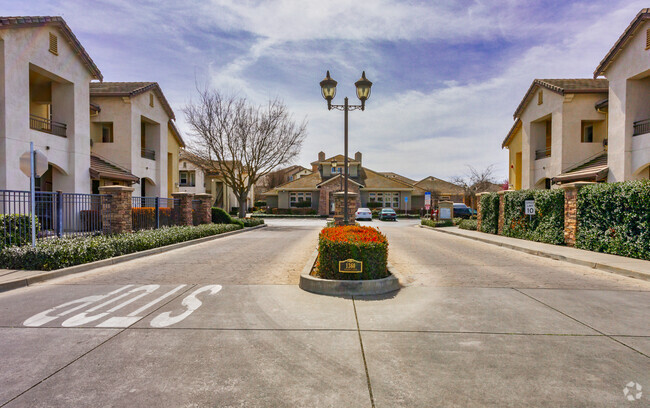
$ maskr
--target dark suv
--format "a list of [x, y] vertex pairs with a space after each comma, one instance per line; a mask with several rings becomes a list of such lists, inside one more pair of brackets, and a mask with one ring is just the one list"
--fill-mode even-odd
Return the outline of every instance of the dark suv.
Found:
[[453, 206], [453, 215], [456, 219], [457, 218], [469, 219], [471, 216], [476, 214], [475, 210], [472, 209], [468, 207], [464, 204], [462, 203], [454, 203]]

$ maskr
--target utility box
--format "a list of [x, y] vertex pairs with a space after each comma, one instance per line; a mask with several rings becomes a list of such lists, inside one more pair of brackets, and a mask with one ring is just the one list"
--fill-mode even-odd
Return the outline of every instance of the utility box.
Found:
[[453, 202], [451, 201], [440, 201], [438, 204], [439, 209], [438, 212], [438, 219], [441, 221], [452, 220], [453, 218]]

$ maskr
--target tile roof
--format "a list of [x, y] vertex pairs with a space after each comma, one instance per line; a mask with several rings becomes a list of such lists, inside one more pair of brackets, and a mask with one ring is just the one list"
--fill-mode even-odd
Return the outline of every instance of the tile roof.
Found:
[[18, 16], [16, 17], [0, 17], [0, 29], [31, 27], [56, 26], [75, 50], [88, 70], [93, 74], [93, 78], [102, 81], [103, 77], [99, 69], [61, 16]]
[[138, 182], [139, 178], [126, 169], [103, 158], [95, 154], [91, 154], [90, 174], [92, 179], [100, 179], [123, 180], [127, 181]]
[[278, 191], [287, 189], [298, 190], [317, 190], [317, 186], [321, 183], [322, 179], [319, 172], [315, 172], [311, 174], [301, 177], [300, 178], [280, 185], [264, 193], [264, 195], [277, 195]]
[[633, 36], [637, 29], [646, 21], [650, 20], [650, 8], [644, 8], [635, 17], [600, 63], [594, 72], [594, 78], [604, 75], [604, 73]]
[[[341, 154], [339, 154], [332, 157], [326, 159], [322, 162], [329, 162], [335, 161], [338, 163], [343, 163], [345, 158], [345, 156]], [[358, 162], [355, 159], [348, 157], [348, 161], [349, 163], [356, 162], [354, 163]], [[312, 162], [309, 164], [313, 165], [321, 163], [321, 161], [317, 160], [317, 161]]]
[[561, 95], [580, 93], [608, 93], [609, 85], [607, 79], [599, 79], [583, 78], [581, 79], [535, 79], [532, 83], [513, 115], [515, 119], [519, 118], [521, 114], [532, 98], [537, 88], [542, 87], [548, 89]]
[[518, 117], [515, 122], [506, 136], [502, 143], [502, 149], [507, 146], [508, 146], [511, 140], [517, 132], [521, 127], [522, 122]]
[[398, 174], [393, 172], [379, 172], [384, 176], [390, 178], [396, 179], [403, 182], [411, 185], [415, 185], [417, 183], [416, 181], [404, 176]]
[[557, 176], [552, 179], [553, 183], [564, 183], [578, 181], [602, 181], [606, 180], [608, 172], [607, 153], [603, 153], [595, 158], [573, 168]]
[[456, 194], [464, 194], [464, 190], [462, 187], [450, 182], [430, 176], [416, 183], [416, 186], [426, 191], [434, 192], [435, 191], [441, 194], [447, 194], [451, 195]]
[[162, 104], [164, 109], [170, 118], [175, 120], [175, 116], [173, 111], [157, 82], [90, 82], [90, 96], [109, 96], [125, 96], [132, 97], [146, 92], [151, 91], [156, 95]]

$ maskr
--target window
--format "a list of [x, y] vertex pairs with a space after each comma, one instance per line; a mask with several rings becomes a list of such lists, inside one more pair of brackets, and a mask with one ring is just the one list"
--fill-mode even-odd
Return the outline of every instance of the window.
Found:
[[[312, 192], [289, 192], [289, 198], [290, 206], [295, 207], [310, 206], [311, 204]], [[305, 204], [297, 204], [305, 202]], [[308, 205], [306, 204], [307, 202], [311, 203]]]
[[400, 204], [400, 192], [369, 192], [369, 202], [380, 203], [383, 207], [392, 208], [399, 208]]
[[584, 143], [593, 143], [594, 135], [594, 127], [593, 123], [583, 121], [582, 124], [582, 133], [581, 142]]
[[58, 40], [57, 36], [51, 33], [49, 33], [49, 50], [52, 54], [57, 55], [58, 55]]
[[180, 171], [179, 174], [179, 186], [194, 187], [195, 185], [195, 171]]
[[152, 107], [154, 107], [154, 97], [153, 93], [150, 93], [149, 96], [149, 105]]
[[113, 143], [113, 123], [102, 123], [101, 126], [102, 133], [102, 137], [101, 142], [104, 143]]
[[543, 92], [541, 89], [538, 94], [538, 103], [537, 101], [538, 105], [544, 104], [543, 103]]

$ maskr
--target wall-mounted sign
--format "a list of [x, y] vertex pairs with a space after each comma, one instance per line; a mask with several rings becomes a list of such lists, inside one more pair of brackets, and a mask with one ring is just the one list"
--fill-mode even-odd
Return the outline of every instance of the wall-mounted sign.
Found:
[[445, 207], [441, 207], [439, 211], [440, 211], [440, 213], [439, 217], [442, 221], [443, 219], [447, 220], [452, 218], [451, 213], [451, 208]]
[[363, 262], [352, 259], [347, 259], [347, 260], [339, 262], [339, 273], [363, 273]]
[[534, 200], [525, 200], [525, 215], [535, 215], [535, 204]]

